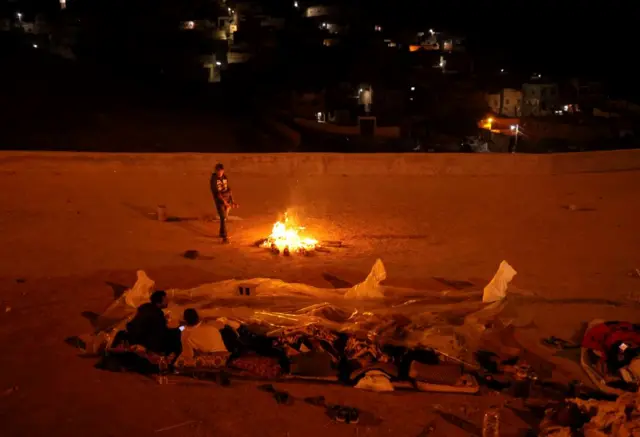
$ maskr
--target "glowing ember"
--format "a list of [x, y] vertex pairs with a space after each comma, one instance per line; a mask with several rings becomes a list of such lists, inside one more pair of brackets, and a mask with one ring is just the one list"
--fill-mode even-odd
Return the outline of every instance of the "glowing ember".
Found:
[[306, 252], [315, 249], [318, 243], [317, 240], [304, 235], [304, 227], [298, 226], [290, 220], [285, 212], [284, 221], [279, 221], [274, 224], [271, 235], [264, 241], [263, 246], [285, 254], [292, 252]]

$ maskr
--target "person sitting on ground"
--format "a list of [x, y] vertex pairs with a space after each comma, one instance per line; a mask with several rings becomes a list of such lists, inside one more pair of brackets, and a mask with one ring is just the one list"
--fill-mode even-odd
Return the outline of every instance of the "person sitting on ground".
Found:
[[156, 291], [151, 296], [150, 302], [144, 304], [137, 308], [137, 312], [133, 319], [127, 324], [127, 329], [128, 339], [131, 344], [141, 345], [151, 352], [168, 355], [172, 353], [179, 354], [180, 350], [180, 331], [177, 329], [168, 329], [167, 320], [163, 311], [168, 305], [168, 299], [165, 291]]
[[183, 316], [185, 325], [181, 338], [182, 344], [182, 354], [180, 358], [186, 360], [193, 360], [195, 351], [205, 353], [228, 352], [226, 348], [219, 329], [215, 325], [202, 323], [196, 310], [192, 308], [188, 308], [184, 312]]

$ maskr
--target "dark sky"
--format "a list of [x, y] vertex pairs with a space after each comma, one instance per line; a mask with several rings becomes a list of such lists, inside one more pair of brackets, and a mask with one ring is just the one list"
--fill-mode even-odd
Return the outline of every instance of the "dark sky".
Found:
[[[547, 71], [555, 70], [569, 74], [582, 73], [635, 82], [636, 45], [640, 40], [640, 3], [636, 0], [583, 1], [573, 0], [408, 0], [342, 0], [337, 3], [360, 3], [368, 12], [390, 21], [397, 28], [427, 28], [431, 27], [458, 31], [467, 36], [470, 49], [481, 58], [495, 58], [508, 67]], [[22, 8], [31, 9], [26, 5], [55, 7], [59, 0], [21, 0]], [[290, 0], [262, 0], [268, 2], [286, 3]], [[134, 3], [146, 0], [129, 0]], [[91, 0], [67, 0], [71, 2]], [[6, 3], [10, 0], [0, 0]]]
[[393, 4], [413, 3], [421, 10], [416, 16], [420, 18], [432, 16], [437, 25], [459, 30], [468, 36], [470, 48], [477, 56], [478, 62], [488, 58], [504, 63], [506, 68], [564, 76], [581, 76], [604, 79], [620, 89], [614, 91], [640, 96], [640, 87], [637, 78], [636, 55], [640, 41], [640, 3], [636, 0], [585, 1], [567, 0], [482, 0], [478, 1], [462, 0], [450, 0], [438, 2], [411, 0], [399, 0]]
[[[440, 26], [465, 33], [475, 42], [489, 48], [518, 50], [537, 55], [545, 52], [562, 53], [564, 46], [581, 54], [606, 49], [612, 45], [629, 45], [631, 39], [638, 40], [640, 15], [640, 6], [637, 0], [582, 1], [574, 0], [413, 0], [336, 0], [337, 3], [359, 3], [365, 9], [394, 22], [398, 26], [414, 27], [423, 25], [430, 27]], [[56, 7], [58, 0], [15, 0], [14, 4], [21, 4], [24, 9], [36, 9], [44, 7]], [[293, 3], [288, 0], [261, 0], [265, 3]], [[0, 0], [7, 5], [12, 0]], [[67, 0], [71, 2], [93, 0]], [[129, 0], [133, 3], [145, 0]], [[175, 0], [180, 3], [190, 0]]]

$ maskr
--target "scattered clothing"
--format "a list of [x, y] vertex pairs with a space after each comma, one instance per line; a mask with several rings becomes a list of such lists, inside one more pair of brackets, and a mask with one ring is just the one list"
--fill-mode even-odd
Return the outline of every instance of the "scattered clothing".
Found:
[[301, 354], [312, 352], [319, 353], [315, 357], [320, 357], [323, 353], [328, 355], [335, 366], [341, 358], [337, 343], [339, 338], [336, 334], [325, 328], [315, 325], [308, 325], [302, 328], [286, 329], [273, 342], [273, 347], [282, 350], [287, 357], [291, 358]]
[[368, 339], [359, 339], [355, 337], [350, 337], [347, 342], [345, 349], [345, 356], [350, 360], [356, 360], [368, 362], [375, 362], [379, 361], [384, 362], [391, 360], [383, 353], [378, 345]]
[[640, 434], [640, 401], [637, 393], [627, 393], [620, 396], [615, 401], [597, 400], [593, 399], [583, 400], [578, 398], [570, 399], [554, 408], [549, 408], [545, 413], [545, 417], [540, 425], [541, 435], [548, 436], [568, 436], [575, 435], [604, 436], [635, 436]]
[[[358, 379], [359, 375], [369, 370], [386, 370], [392, 368], [397, 377], [397, 367], [391, 363], [392, 359], [389, 355], [385, 354], [378, 345], [369, 339], [359, 339], [355, 337], [351, 337], [347, 340], [344, 352], [344, 356], [346, 360], [348, 374], [351, 381]], [[384, 368], [379, 368], [380, 365]]]

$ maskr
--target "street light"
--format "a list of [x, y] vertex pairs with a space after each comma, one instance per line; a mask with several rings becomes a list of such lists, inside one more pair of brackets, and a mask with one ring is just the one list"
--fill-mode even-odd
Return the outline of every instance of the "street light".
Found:
[[488, 129], [490, 132], [492, 129], [492, 125], [493, 121], [494, 121], [492, 117], [489, 117], [481, 121], [483, 122], [483, 126], [481, 127], [484, 129]]
[[19, 21], [21, 21], [22, 17], [22, 13], [21, 12], [17, 12], [16, 15]]
[[518, 139], [519, 133], [519, 124], [515, 124], [510, 126], [511, 131], [514, 132], [515, 136], [514, 143], [514, 148], [511, 153], [515, 153], [515, 149], [517, 146]]

